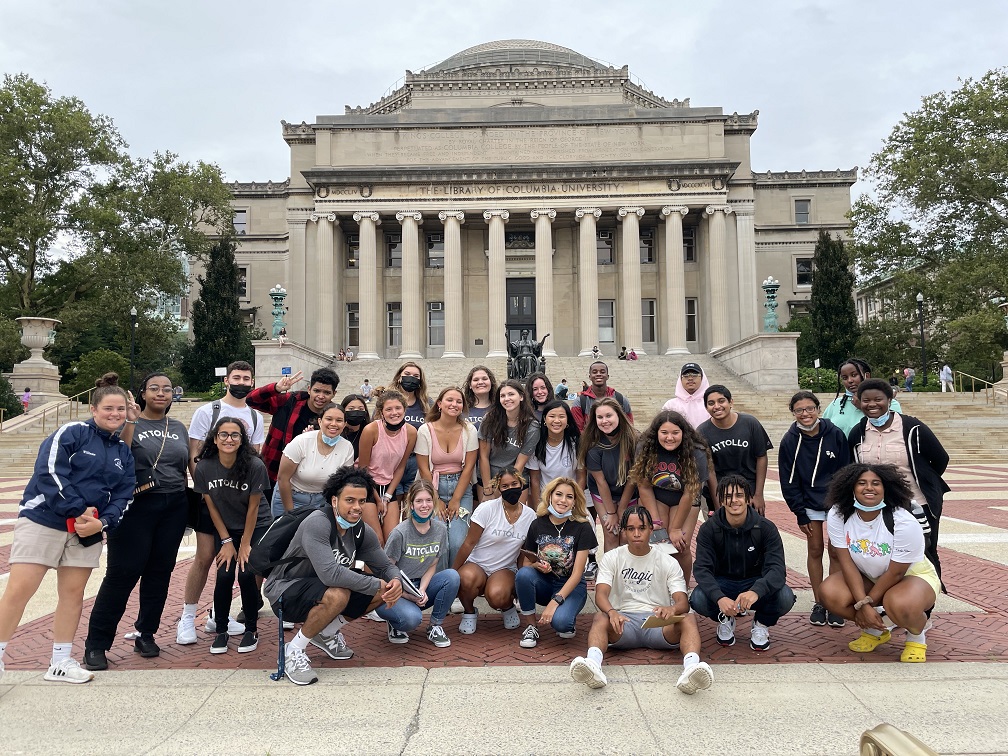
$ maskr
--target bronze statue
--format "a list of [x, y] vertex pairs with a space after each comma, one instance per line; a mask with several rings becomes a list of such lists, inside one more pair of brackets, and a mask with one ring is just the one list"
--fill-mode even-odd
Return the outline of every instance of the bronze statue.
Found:
[[522, 329], [520, 339], [516, 342], [507, 342], [508, 348], [508, 355], [507, 366], [508, 378], [523, 381], [529, 376], [536, 372], [545, 372], [545, 360], [542, 355], [544, 341], [550, 336], [548, 332], [538, 343], [531, 339], [530, 330]]

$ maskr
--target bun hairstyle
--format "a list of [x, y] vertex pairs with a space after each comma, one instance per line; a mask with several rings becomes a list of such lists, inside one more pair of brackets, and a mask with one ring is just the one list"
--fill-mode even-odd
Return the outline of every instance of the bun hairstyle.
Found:
[[92, 394], [91, 401], [91, 407], [97, 407], [104, 398], [110, 395], [118, 395], [127, 400], [126, 391], [118, 385], [119, 377], [117, 373], [113, 372], [107, 372], [95, 381], [95, 389]]

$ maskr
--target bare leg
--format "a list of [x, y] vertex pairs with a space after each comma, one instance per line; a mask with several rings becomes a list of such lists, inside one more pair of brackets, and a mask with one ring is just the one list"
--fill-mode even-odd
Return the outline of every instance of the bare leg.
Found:
[[57, 584], [58, 600], [53, 623], [53, 639], [55, 643], [68, 643], [72, 642], [78, 628], [82, 611], [84, 591], [92, 569], [85, 567], [59, 567], [57, 571]]
[[689, 653], [700, 653], [701, 647], [701, 641], [695, 614], [689, 613], [679, 624], [664, 626], [663, 631], [663, 637], [670, 643], [678, 643], [681, 651], [684, 656]]
[[924, 579], [914, 576], [905, 576], [902, 580], [887, 591], [883, 598], [883, 605], [887, 615], [892, 622], [915, 635], [922, 633], [927, 621], [925, 611], [934, 605], [936, 596], [930, 585]]
[[515, 597], [514, 583], [515, 573], [508, 569], [502, 569], [495, 572], [487, 578], [484, 591], [487, 602], [492, 608], [502, 612], [513, 608]]
[[327, 589], [321, 601], [310, 611], [303, 624], [301, 630], [302, 634], [309, 638], [314, 637], [333, 621], [346, 607], [350, 598], [350, 590], [332, 587]]
[[807, 568], [811, 586], [816, 603], [821, 603], [820, 592], [820, 586], [823, 581], [823, 564], [822, 560], [824, 549], [824, 539], [822, 527], [817, 521], [812, 521], [811, 535], [807, 538]]
[[458, 597], [462, 604], [464, 612], [468, 614], [474, 613], [474, 599], [483, 593], [488, 579], [486, 573], [479, 567], [473, 563], [467, 562], [458, 570], [460, 578], [460, 586]]
[[23, 616], [24, 611], [27, 604], [37, 591], [45, 575], [49, 568], [44, 565], [21, 563], [11, 564], [6, 589], [0, 601], [0, 642], [8, 642], [15, 632]]

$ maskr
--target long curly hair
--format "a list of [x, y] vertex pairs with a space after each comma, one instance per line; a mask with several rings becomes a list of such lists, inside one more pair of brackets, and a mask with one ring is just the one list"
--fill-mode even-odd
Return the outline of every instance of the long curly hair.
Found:
[[505, 388], [511, 388], [518, 392], [520, 399], [518, 410], [518, 420], [515, 437], [519, 446], [523, 445], [529, 426], [536, 421], [528, 395], [524, 385], [517, 380], [509, 379], [502, 382], [494, 392], [491, 406], [484, 418], [481, 428], [484, 437], [495, 447], [502, 447], [508, 443], [508, 422], [506, 412], [500, 403], [500, 393]]
[[898, 468], [890, 464], [853, 463], [834, 473], [827, 494], [826, 503], [831, 508], [835, 506], [845, 522], [855, 513], [855, 487], [858, 480], [865, 472], [872, 472], [882, 480], [884, 501], [887, 509], [901, 508], [911, 512], [912, 493], [906, 478]]
[[658, 413], [641, 436], [640, 448], [630, 473], [631, 480], [638, 483], [642, 481], [649, 482], [657, 461], [659, 450], [663, 449], [658, 438], [659, 429], [666, 423], [672, 423], [682, 431], [682, 440], [676, 451], [680, 468], [682, 472], [683, 500], [691, 504], [699, 494], [704, 481], [700, 480], [695, 458], [695, 452], [698, 448], [703, 450], [707, 460], [708, 470], [714, 469], [709, 447], [706, 442], [681, 413], [669, 410], [663, 410]]
[[236, 459], [228, 474], [228, 479], [237, 482], [242, 482], [246, 480], [250, 471], [252, 458], [259, 456], [250, 442], [244, 423], [235, 417], [225, 416], [219, 418], [204, 440], [203, 444], [197, 457], [197, 462], [204, 459], [219, 459], [219, 449], [216, 442], [217, 434], [224, 424], [231, 424], [237, 426], [241, 435], [241, 443], [236, 452]]
[[[596, 447], [610, 448], [619, 447], [619, 462], [616, 485], [623, 486], [627, 483], [635, 455], [638, 435], [624, 412], [620, 403], [610, 396], [595, 402], [590, 411], [586, 425], [580, 441], [578, 453], [578, 466], [585, 469], [587, 455], [590, 450]], [[597, 410], [603, 407], [609, 407], [617, 413], [618, 425], [614, 435], [608, 438], [597, 426]]]
[[396, 390], [405, 396], [408, 392], [402, 387], [401, 381], [404, 370], [408, 367], [414, 367], [419, 373], [420, 386], [414, 394], [421, 404], [425, 413], [430, 408], [431, 404], [428, 394], [428, 389], [425, 374], [421, 366], [413, 361], [408, 361], [400, 365], [393, 377], [389, 388]]

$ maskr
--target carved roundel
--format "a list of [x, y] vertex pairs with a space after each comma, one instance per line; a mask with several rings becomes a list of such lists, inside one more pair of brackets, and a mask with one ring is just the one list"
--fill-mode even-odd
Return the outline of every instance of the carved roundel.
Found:
[[677, 179], [668, 179], [667, 185], [668, 184], [669, 191], [676, 192], [680, 191], [681, 187], [681, 182]]
[[330, 192], [329, 187], [323, 186], [318, 188], [316, 192], [316, 196], [320, 198], [325, 198], [329, 196]]
[[373, 193], [373, 187], [370, 185], [360, 185], [360, 191], [361, 197], [366, 198], [370, 197]]
[[717, 191], [723, 190], [725, 186], [725, 182], [723, 178], [715, 177], [712, 182], [713, 189]]

